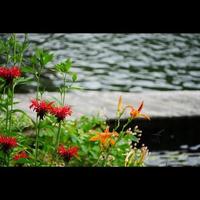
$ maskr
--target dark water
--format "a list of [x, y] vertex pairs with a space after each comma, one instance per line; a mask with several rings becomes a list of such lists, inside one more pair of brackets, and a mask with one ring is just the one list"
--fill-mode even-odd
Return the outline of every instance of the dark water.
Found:
[[[86, 89], [91, 90], [127, 91], [156, 90], [200, 90], [200, 34], [29, 34], [29, 38], [33, 45], [47, 49], [55, 54], [55, 63], [64, 59], [71, 57], [74, 62], [74, 71], [78, 72], [79, 84]], [[52, 75], [50, 75], [44, 83], [47, 83], [48, 87], [54, 90], [54, 86], [61, 83]]]

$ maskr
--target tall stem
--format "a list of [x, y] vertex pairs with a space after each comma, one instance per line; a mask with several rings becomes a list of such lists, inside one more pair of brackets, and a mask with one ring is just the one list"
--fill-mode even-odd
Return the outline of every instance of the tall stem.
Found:
[[13, 34], [14, 41], [14, 45], [13, 56], [14, 66], [16, 63], [16, 34]]
[[10, 154], [8, 152], [7, 157], [7, 167], [9, 167], [10, 158]]
[[117, 125], [114, 130], [116, 131], [119, 127], [120, 125], [120, 116], [117, 121]]
[[65, 104], [66, 90], [66, 72], [64, 75], [64, 93], [62, 101], [63, 106]]
[[14, 92], [14, 87], [12, 84], [11, 97], [11, 107], [9, 113], [10, 113], [9, 120], [9, 131], [8, 129], [10, 135], [11, 132], [12, 122], [12, 114], [13, 106]]
[[129, 125], [132, 120], [132, 118], [129, 118], [128, 121], [123, 127], [121, 132], [123, 132], [125, 128]]
[[37, 165], [38, 151], [38, 142], [39, 138], [40, 126], [40, 120], [38, 116], [37, 115], [36, 122], [36, 141], [35, 156], [35, 167]]
[[56, 141], [56, 150], [58, 148], [60, 140], [61, 126], [62, 121], [60, 121], [59, 124], [57, 136]]
[[6, 166], [6, 153], [3, 153], [3, 166]]
[[6, 109], [6, 133], [8, 133], [8, 129], [9, 115], [9, 108], [8, 101], [9, 99], [7, 95]]
[[36, 75], [37, 83], [37, 88], [36, 95], [36, 99], [40, 98], [39, 97], [39, 92], [40, 80], [40, 76], [38, 75]]

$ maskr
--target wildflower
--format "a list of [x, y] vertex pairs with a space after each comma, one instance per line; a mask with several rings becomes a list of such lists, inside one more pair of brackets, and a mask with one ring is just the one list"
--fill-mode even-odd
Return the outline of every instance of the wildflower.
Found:
[[63, 107], [52, 107], [51, 110], [51, 114], [52, 114], [56, 117], [58, 122], [63, 121], [67, 116], [71, 116], [72, 112], [71, 107], [69, 106], [65, 106]]
[[141, 150], [141, 156], [139, 162], [140, 163], [142, 164], [147, 156], [148, 156], [149, 151], [147, 147], [143, 145], [142, 146], [140, 150]]
[[18, 161], [19, 159], [23, 159], [28, 158], [28, 156], [26, 152], [24, 151], [22, 151], [20, 152], [13, 157], [14, 160]]
[[126, 107], [132, 108], [131, 109], [131, 110], [130, 114], [132, 118], [143, 117], [146, 119], [150, 120], [150, 117], [148, 115], [144, 114], [141, 113], [141, 111], [144, 105], [143, 101], [142, 101], [138, 109], [136, 109], [132, 106], [130, 105]]
[[0, 67], [0, 77], [6, 80], [7, 84], [8, 84], [12, 83], [13, 79], [21, 76], [21, 71], [19, 67], [15, 66], [14, 66], [10, 68], [2, 67]]
[[58, 148], [58, 154], [62, 157], [63, 157], [64, 160], [68, 162], [74, 157], [77, 156], [78, 151], [78, 147], [71, 147], [67, 149], [63, 146], [65, 145], [60, 145]]
[[37, 115], [41, 118], [39, 119], [43, 119], [46, 114], [51, 111], [53, 102], [48, 103], [43, 100], [38, 100], [35, 99], [31, 100], [32, 105], [31, 103], [30, 108], [31, 110], [33, 107], [33, 111], [37, 112]]
[[109, 127], [107, 127], [104, 132], [100, 133], [98, 133], [94, 136], [90, 138], [90, 141], [100, 141], [101, 144], [105, 146], [107, 144], [109, 144], [114, 145], [115, 143], [115, 139], [114, 141], [113, 136], [116, 137], [118, 137], [119, 134], [117, 132], [113, 131], [114, 132], [109, 132]]
[[0, 137], [0, 145], [2, 150], [6, 153], [11, 149], [17, 146], [17, 142], [15, 137], [3, 136], [2, 134]]

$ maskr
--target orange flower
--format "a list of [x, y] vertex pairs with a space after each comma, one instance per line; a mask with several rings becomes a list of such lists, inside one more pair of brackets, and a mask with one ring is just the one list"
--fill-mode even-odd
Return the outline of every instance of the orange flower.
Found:
[[113, 132], [109, 132], [109, 127], [107, 127], [104, 132], [98, 133], [94, 136], [90, 138], [90, 141], [101, 141], [99, 142], [105, 146], [106, 144], [110, 144], [114, 145], [115, 143], [115, 139], [114, 141], [113, 136], [116, 137], [118, 137], [118, 133], [114, 131]]
[[148, 115], [141, 113], [141, 111], [144, 105], [143, 101], [142, 101], [138, 109], [136, 109], [132, 106], [130, 105], [126, 107], [132, 108], [131, 109], [131, 110], [130, 114], [132, 118], [142, 117], [146, 119], [150, 120], [150, 117]]

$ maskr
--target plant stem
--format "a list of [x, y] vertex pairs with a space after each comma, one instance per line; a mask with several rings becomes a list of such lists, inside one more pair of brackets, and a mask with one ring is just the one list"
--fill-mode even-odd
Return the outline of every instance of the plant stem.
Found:
[[108, 158], [110, 151], [111, 148], [109, 148], [106, 153], [106, 156], [103, 163], [103, 166], [106, 166], [106, 162]]
[[64, 107], [65, 102], [66, 92], [66, 87], [65, 89], [66, 85], [66, 72], [64, 75], [64, 95], [62, 101]]
[[128, 121], [123, 127], [121, 132], [123, 132], [125, 128], [129, 125], [132, 120], [132, 118], [129, 118]]
[[6, 133], [8, 133], [9, 125], [9, 100], [8, 89], [7, 91], [7, 96], [6, 109]]
[[[19, 65], [20, 67], [23, 59], [23, 55], [25, 50], [25, 47], [20, 53], [20, 56]], [[23, 45], [25, 45], [28, 39], [27, 34], [26, 32], [25, 34], [25, 36], [24, 40]]]
[[9, 131], [8, 129], [10, 135], [11, 132], [12, 120], [12, 114], [13, 106], [14, 92], [14, 87], [12, 84], [11, 97], [11, 107], [9, 113], [10, 113], [9, 120]]
[[119, 116], [117, 123], [117, 125], [114, 130], [116, 131], [119, 127], [120, 125], [120, 118]]
[[62, 121], [60, 121], [59, 124], [57, 136], [56, 141], [56, 147], [55, 145], [56, 151], [59, 145], [60, 139], [61, 127]]
[[36, 76], [37, 82], [37, 88], [36, 95], [36, 99], [40, 98], [39, 97], [39, 90], [40, 78], [37, 74]]
[[36, 141], [35, 156], [35, 167], [37, 164], [38, 150], [38, 142], [39, 138], [40, 126], [40, 120], [38, 116], [37, 115], [36, 122]]
[[101, 149], [97, 162], [92, 166], [96, 166], [98, 163], [100, 159], [103, 152]]
[[6, 166], [6, 153], [3, 153], [3, 166]]
[[7, 167], [9, 167], [10, 155], [8, 152], [7, 157]]
[[16, 34], [13, 34], [14, 41], [14, 45], [13, 56], [14, 66], [16, 63]]

